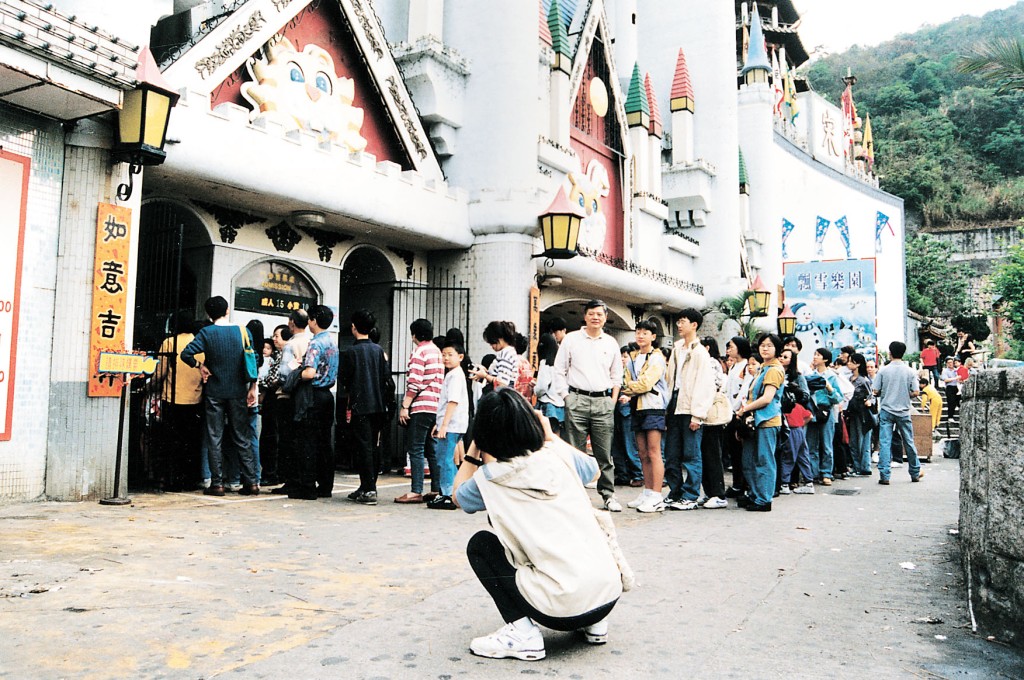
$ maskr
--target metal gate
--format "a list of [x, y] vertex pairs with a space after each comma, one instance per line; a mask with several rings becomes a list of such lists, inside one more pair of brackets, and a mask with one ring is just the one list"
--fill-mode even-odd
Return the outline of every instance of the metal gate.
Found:
[[[439, 280], [443, 285], [430, 285], [404, 281], [364, 284], [352, 284], [345, 287], [344, 294], [355, 300], [380, 299], [382, 293], [387, 293], [389, 310], [373, 310], [378, 317], [378, 327], [381, 333], [381, 342], [391, 362], [392, 373], [398, 392], [395, 399], [400, 403], [406, 388], [407, 362], [413, 348], [409, 327], [418, 317], [432, 321], [435, 336], [444, 335], [449, 328], [459, 328], [467, 337], [470, 333], [469, 324], [470, 288], [458, 285], [456, 279], [447, 272], [438, 277], [433, 275], [432, 280]], [[399, 425], [396, 417], [388, 425], [382, 435], [382, 465], [385, 470], [402, 470], [405, 465], [405, 428]], [[351, 459], [344, 444], [345, 438], [343, 434], [338, 438], [338, 460], [344, 467], [350, 467]], [[346, 421], [340, 413], [337, 423], [342, 426]]]
[[[169, 382], [172, 395], [176, 386], [176, 360], [179, 350], [174, 326], [176, 319], [195, 320], [195, 278], [183, 275], [183, 245], [186, 219], [196, 219], [172, 202], [154, 201], [144, 205], [141, 212], [138, 256], [133, 348], [156, 356], [162, 369], [167, 368], [165, 380]], [[132, 381], [131, 397], [128, 478], [130, 487], [161, 487], [169, 474], [174, 462], [169, 458], [175, 453], [159, 443], [159, 393], [151, 378], [138, 378]], [[171, 337], [170, 351], [159, 352], [162, 342]]]

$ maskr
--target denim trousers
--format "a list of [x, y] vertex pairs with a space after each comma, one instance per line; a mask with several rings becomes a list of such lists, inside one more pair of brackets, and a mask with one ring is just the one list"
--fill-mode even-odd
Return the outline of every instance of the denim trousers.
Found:
[[782, 469], [782, 483], [790, 484], [794, 468], [798, 469], [804, 481], [812, 481], [816, 477], [807, 441], [807, 427], [791, 427], [789, 431], [789, 437], [784, 449]]
[[871, 473], [871, 438], [872, 430], [863, 423], [859, 414], [850, 414], [849, 424], [850, 449], [854, 471], [858, 473]]
[[627, 484], [631, 481], [643, 479], [643, 474], [631, 418], [629, 405], [617, 404], [614, 415], [615, 429], [612, 449], [612, 453], [616, 474], [616, 483]]
[[592, 451], [601, 471], [598, 481], [598, 490], [603, 499], [614, 496], [614, 464], [611, 452], [611, 448], [614, 432], [614, 403], [610, 396], [593, 397], [570, 391], [565, 400], [566, 416], [566, 432], [569, 443], [582, 452], [586, 453], [586, 442], [589, 434]]
[[456, 473], [456, 467], [454, 461], [454, 455], [456, 447], [463, 435], [462, 433], [448, 433], [442, 438], [434, 438], [434, 446], [439, 480], [440, 494], [451, 498], [453, 490], [453, 484]]
[[223, 451], [227, 442], [237, 450], [240, 464], [240, 481], [244, 484], [258, 484], [251, 447], [252, 433], [252, 421], [246, 405], [246, 398], [224, 399], [205, 397], [204, 406], [206, 421], [206, 442], [211, 483], [212, 486], [222, 486], [224, 482], [223, 459]]
[[882, 409], [880, 413], [880, 446], [878, 467], [880, 479], [885, 480], [890, 479], [891, 467], [893, 430], [897, 428], [902, 439], [907, 457], [908, 471], [911, 478], [917, 477], [920, 473], [920, 463], [914, 441], [911, 416], [899, 416]]
[[411, 471], [411, 492], [417, 494], [423, 494], [424, 478], [424, 457], [428, 465], [431, 476], [431, 491], [439, 492], [439, 477], [434, 448], [434, 440], [430, 435], [436, 420], [436, 413], [421, 412], [410, 415], [407, 431], [407, 453], [409, 458]]
[[[666, 417], [667, 429], [665, 440], [665, 479], [669, 486], [669, 498], [676, 500], [695, 500], [699, 499], [702, 480], [702, 454], [701, 449], [703, 426], [695, 431], [690, 430], [691, 414], [673, 414]], [[674, 402], [669, 405], [670, 409], [674, 406]]]
[[810, 453], [811, 465], [814, 475], [814, 479], [833, 478], [833, 443], [835, 427], [835, 421], [831, 416], [823, 423], [815, 422], [807, 424], [807, 442]]
[[775, 457], [775, 451], [780, 427], [757, 427], [755, 435], [744, 440], [744, 458], [743, 465], [748, 484], [748, 494], [753, 501], [759, 505], [770, 504], [774, 494], [777, 475]]

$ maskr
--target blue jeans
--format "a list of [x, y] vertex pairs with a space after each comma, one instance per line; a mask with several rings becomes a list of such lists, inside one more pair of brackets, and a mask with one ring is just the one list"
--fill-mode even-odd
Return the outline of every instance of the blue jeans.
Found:
[[452, 497], [453, 484], [456, 473], [456, 468], [453, 458], [456, 446], [463, 435], [459, 433], [449, 433], [443, 438], [434, 438], [434, 448], [439, 479], [440, 493], [445, 496]]
[[[666, 417], [667, 429], [665, 440], [665, 479], [670, 487], [669, 498], [676, 500], [695, 500], [699, 498], [702, 480], [702, 465], [701, 444], [703, 428], [694, 431], [690, 430], [691, 415], [687, 414], [678, 415], [674, 414]], [[674, 402], [670, 404], [670, 409], [674, 406]], [[685, 470], [685, 481], [682, 474]]]
[[852, 414], [849, 420], [850, 451], [855, 472], [871, 474], [871, 440], [872, 430], [864, 425], [859, 414]]
[[755, 436], [745, 439], [743, 445], [743, 465], [748, 485], [748, 494], [753, 501], [759, 505], [770, 504], [774, 495], [777, 474], [775, 456], [775, 452], [780, 427], [758, 427]]
[[[262, 471], [259, 453], [259, 408], [249, 408], [252, 431], [250, 443], [257, 479], [261, 479]], [[240, 483], [240, 470], [238, 453], [232, 449], [226, 447], [224, 455], [224, 479], [227, 484], [235, 485]], [[208, 461], [204, 459], [204, 474], [208, 467]], [[209, 476], [205, 473], [204, 479]]]
[[914, 440], [911, 417], [894, 415], [883, 409], [880, 413], [880, 446], [878, 467], [880, 479], [889, 481], [891, 468], [891, 450], [894, 427], [898, 429], [907, 455], [908, 471], [912, 479], [918, 477], [920, 472], [920, 464]]
[[782, 467], [782, 484], [790, 484], [794, 467], [798, 468], [805, 481], [812, 481], [815, 477], [806, 438], [806, 427], [790, 427], [788, 439], [784, 447], [784, 453]]
[[638, 452], [635, 435], [633, 430], [629, 404], [617, 404], [614, 415], [615, 431], [613, 442], [612, 455], [616, 473], [616, 483], [626, 483], [636, 480], [643, 480], [643, 474]]
[[422, 412], [410, 415], [407, 431], [407, 452], [410, 460], [411, 476], [411, 492], [415, 494], [423, 494], [424, 476], [424, 460], [425, 456], [431, 473], [431, 491], [437, 491], [439, 482], [437, 464], [434, 452], [434, 440], [430, 435], [436, 420], [436, 414]]
[[807, 424], [807, 443], [810, 451], [811, 463], [814, 474], [814, 479], [833, 478], [833, 442], [836, 423], [831, 416], [824, 423], [814, 422]]

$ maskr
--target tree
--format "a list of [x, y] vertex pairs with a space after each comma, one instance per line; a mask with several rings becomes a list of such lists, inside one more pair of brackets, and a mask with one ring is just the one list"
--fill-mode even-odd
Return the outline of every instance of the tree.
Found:
[[925, 316], [953, 317], [971, 315], [969, 291], [971, 274], [965, 265], [951, 261], [953, 245], [925, 234], [918, 234], [907, 239], [906, 250], [907, 300], [909, 309]]
[[986, 80], [997, 85], [1000, 93], [1020, 90], [1024, 90], [1024, 43], [1020, 39], [1002, 38], [995, 38], [974, 48], [971, 53], [960, 60], [959, 69], [962, 73], [977, 74]]
[[1012, 358], [1024, 359], [1024, 242], [1010, 247], [1006, 258], [996, 266], [991, 279], [991, 286], [994, 293], [1001, 297], [1001, 315], [1011, 322], [1011, 335], [1013, 339]]

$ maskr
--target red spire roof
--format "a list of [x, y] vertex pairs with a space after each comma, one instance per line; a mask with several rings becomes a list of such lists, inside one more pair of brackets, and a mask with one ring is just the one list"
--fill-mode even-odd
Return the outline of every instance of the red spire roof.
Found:
[[683, 49], [680, 48], [677, 59], [677, 63], [670, 96], [670, 110], [674, 112], [684, 110], [694, 113], [694, 92]]
[[650, 111], [650, 133], [661, 138], [663, 127], [659, 109], [650, 74], [646, 72], [644, 84], [649, 105]]
[[544, 4], [543, 0], [538, 0], [539, 4], [539, 37], [541, 41], [548, 46], [552, 46], [552, 36], [547, 21], [547, 15], [544, 8]]

